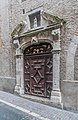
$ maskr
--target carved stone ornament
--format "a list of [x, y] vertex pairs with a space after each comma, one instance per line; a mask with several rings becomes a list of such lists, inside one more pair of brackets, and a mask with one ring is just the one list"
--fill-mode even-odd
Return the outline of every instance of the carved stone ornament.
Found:
[[52, 13], [48, 10], [49, 11], [44, 11], [42, 12], [42, 16], [45, 20], [49, 21], [50, 24], [59, 23], [61, 25], [62, 25], [66, 22], [65, 21], [57, 16], [52, 15]]
[[20, 31], [21, 33], [21, 29], [22, 30], [25, 25], [26, 27], [27, 22], [25, 21], [21, 21], [20, 23], [16, 25], [16, 26], [11, 34], [12, 38], [16, 37], [16, 35], [17, 37]]
[[32, 45], [33, 43], [37, 43], [38, 41], [37, 37], [35, 36], [33, 37], [32, 37], [31, 41]]
[[55, 41], [60, 41], [60, 28], [58, 29], [52, 30], [52, 34], [54, 42]]
[[20, 47], [19, 40], [17, 39], [13, 41], [13, 42], [16, 47]]

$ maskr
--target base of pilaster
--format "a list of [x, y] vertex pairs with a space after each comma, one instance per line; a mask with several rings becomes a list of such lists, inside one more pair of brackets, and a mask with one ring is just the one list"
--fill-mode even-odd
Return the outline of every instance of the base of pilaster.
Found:
[[59, 105], [58, 106], [63, 109], [63, 104], [61, 100], [61, 92], [59, 91], [52, 91], [51, 95], [51, 99], [50, 99], [53, 105], [55, 106]]
[[20, 90], [20, 95], [24, 95], [24, 88], [21, 87]]
[[61, 92], [59, 91], [52, 91], [51, 96], [51, 101], [55, 103], [61, 103]]
[[20, 85], [16, 85], [15, 88], [14, 92], [19, 94], [20, 92]]

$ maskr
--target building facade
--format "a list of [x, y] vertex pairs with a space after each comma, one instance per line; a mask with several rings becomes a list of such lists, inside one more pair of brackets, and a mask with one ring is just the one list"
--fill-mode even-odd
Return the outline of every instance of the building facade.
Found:
[[1, 33], [0, 38], [1, 45], [0, 50], [1, 48], [0, 55], [1, 53], [0, 66], [1, 66], [0, 73], [1, 89], [5, 90], [6, 91], [13, 91], [19, 94], [24, 97], [38, 101], [44, 102], [44, 103], [52, 105], [59, 105], [64, 108], [69, 109], [77, 110], [78, 108], [78, 73], [78, 38], [78, 1], [76, 0], [71, 1], [67, 0], [62, 1], [62, 0], [56, 1], [58, 0], [52, 1], [54, 0], [40, 0], [42, 1], [36, 0], [7, 0], [7, 3], [2, 3], [0, 20]]
[[4, 90], [10, 92], [8, 91], [13, 92], [15, 84], [15, 71], [13, 67], [12, 69], [14, 62], [13, 64], [13, 60], [12, 53], [13, 55], [12, 49], [11, 38], [9, 30], [10, 30], [9, 27], [9, 8], [8, 10], [9, 6], [9, 3], [8, 2], [10, 1], [6, 0], [2, 1], [2, 0], [0, 2], [0, 57], [1, 55], [0, 60], [0, 90]]

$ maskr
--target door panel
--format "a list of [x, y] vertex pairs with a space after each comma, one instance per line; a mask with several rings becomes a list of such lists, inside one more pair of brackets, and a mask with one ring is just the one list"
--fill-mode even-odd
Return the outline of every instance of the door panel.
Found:
[[36, 95], [45, 96], [45, 86], [44, 88], [45, 84], [45, 76], [44, 72], [45, 66], [44, 67], [45, 63], [45, 57], [39, 56], [33, 56], [35, 57], [31, 57], [31, 88], [32, 86], [31, 90], [32, 94]]
[[45, 97], [49, 97], [51, 96], [52, 86], [52, 72], [53, 68], [52, 63], [53, 65], [52, 59], [52, 55], [51, 53], [49, 54], [41, 54], [28, 56], [24, 56], [24, 83], [25, 93], [32, 94], [30, 95], [35, 95]]

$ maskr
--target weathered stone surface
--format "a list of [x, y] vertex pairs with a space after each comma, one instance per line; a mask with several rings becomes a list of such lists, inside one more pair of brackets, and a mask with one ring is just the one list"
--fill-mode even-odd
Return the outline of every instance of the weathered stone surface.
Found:
[[[76, 0], [71, 1], [69, 0], [34, 0], [34, 3], [33, 0], [27, 0], [23, 2], [20, 1], [22, 0], [1, 0], [0, 9], [0, 40], [2, 40], [0, 43], [0, 76], [6, 77], [15, 77], [15, 48], [13, 44], [11, 43], [13, 42], [11, 36], [11, 34], [15, 27], [22, 21], [27, 21], [27, 13], [32, 10], [41, 7], [44, 11], [49, 10], [52, 14], [53, 16], [57, 16], [60, 18], [65, 20], [66, 22], [66, 23], [61, 29], [61, 45], [60, 64], [60, 73], [59, 71], [60, 77], [60, 81], [61, 85], [60, 86], [62, 94], [63, 102], [64, 106], [68, 107], [69, 108], [77, 109], [78, 105], [75, 103], [77, 103], [77, 94], [74, 93], [77, 91], [77, 87], [74, 86], [77, 84], [74, 80], [78, 80], [78, 54], [78, 49], [77, 51], [78, 41], [77, 33], [76, 31], [78, 27], [78, 1]], [[23, 47], [23, 43], [31, 41], [31, 40], [33, 36], [21, 39], [20, 38], [20, 43]], [[46, 37], [50, 34], [46, 32], [46, 35], [44, 33], [43, 36], [40, 34], [39, 34], [36, 36], [40, 38], [40, 36], [44, 37], [46, 36]], [[61, 82], [66, 79], [72, 81], [74, 82]], [[25, 32], [25, 31], [28, 27], [27, 25], [24, 31], [21, 32]], [[25, 12], [25, 14], [23, 14], [23, 13], [23, 8]], [[51, 36], [50, 39], [52, 39]], [[26, 47], [25, 45], [24, 47]], [[77, 105], [77, 107], [75, 106]], [[73, 99], [74, 98], [76, 99]]]
[[62, 99], [64, 107], [64, 109], [66, 109], [71, 110], [69, 109], [74, 110], [76, 110], [74, 111], [78, 110], [78, 81], [71, 80], [73, 81], [64, 80], [61, 87], [62, 95]]
[[6, 77], [2, 76], [2, 78], [0, 75], [0, 90], [2, 91], [11, 92], [9, 93], [14, 93], [15, 80], [15, 78], [10, 77]]

